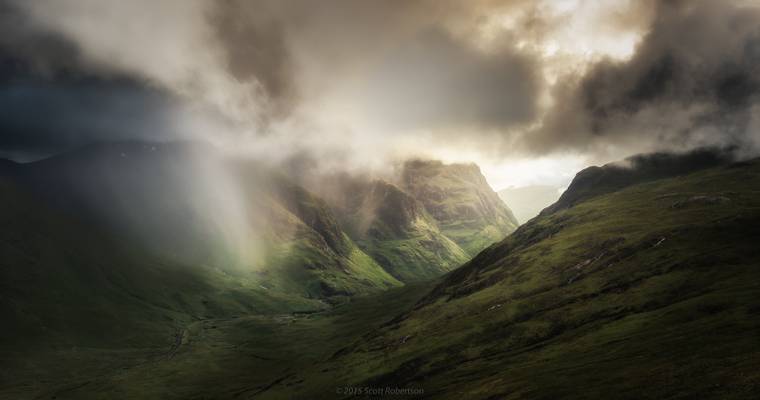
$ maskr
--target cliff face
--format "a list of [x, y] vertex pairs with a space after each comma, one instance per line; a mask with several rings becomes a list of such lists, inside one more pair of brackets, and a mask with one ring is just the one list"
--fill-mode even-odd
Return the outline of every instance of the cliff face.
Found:
[[502, 239], [517, 228], [518, 223], [511, 211], [488, 184], [477, 165], [473, 164], [445, 164], [439, 161], [412, 160], [404, 164], [401, 176], [401, 187], [424, 205], [424, 209], [436, 220], [442, 232], [472, 256], [476, 254], [494, 242]]
[[500, 240], [515, 230], [518, 224], [511, 211], [490, 187], [476, 164], [444, 164], [439, 161], [412, 160], [405, 163], [398, 178], [391, 181], [362, 177], [339, 175], [320, 181], [319, 194], [327, 201], [337, 218], [340, 225], [357, 244], [395, 278], [405, 282], [427, 279], [440, 275], [462, 264], [491, 244]]
[[425, 209], [422, 203], [397, 186], [384, 180], [377, 180], [340, 177], [339, 182], [333, 181], [333, 196], [328, 198], [343, 227], [360, 248], [368, 254], [395, 278], [405, 282], [411, 282], [436, 277], [466, 262], [469, 258], [465, 251], [441, 232], [436, 222]]

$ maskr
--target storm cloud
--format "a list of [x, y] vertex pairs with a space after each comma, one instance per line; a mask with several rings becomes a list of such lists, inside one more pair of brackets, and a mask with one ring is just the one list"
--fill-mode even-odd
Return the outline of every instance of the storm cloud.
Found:
[[149, 1], [42, 0], [33, 2], [0, 0], [0, 149], [4, 155], [52, 153], [89, 142], [130, 138], [161, 140], [198, 137], [233, 149], [258, 149], [259, 153], [288, 160], [306, 155], [320, 164], [337, 159], [367, 160], [428, 151], [433, 156], [467, 148], [491, 157], [538, 156], [573, 153], [596, 159], [619, 158], [639, 152], [731, 145], [753, 155], [758, 146], [760, 73], [760, 8], [743, 1], [649, 1], [406, 0], [329, 0], [317, 2], [301, 0]]
[[736, 147], [751, 151], [758, 138], [757, 123], [760, 86], [760, 10], [741, 2], [689, 1], [662, 1], [657, 3], [654, 20], [631, 58], [621, 62], [606, 60], [597, 63], [581, 76], [570, 77], [555, 88], [555, 106], [550, 112], [542, 128], [526, 136], [527, 142], [537, 152], [561, 147], [592, 151], [608, 146], [619, 146], [637, 151], [676, 150], [709, 146]]

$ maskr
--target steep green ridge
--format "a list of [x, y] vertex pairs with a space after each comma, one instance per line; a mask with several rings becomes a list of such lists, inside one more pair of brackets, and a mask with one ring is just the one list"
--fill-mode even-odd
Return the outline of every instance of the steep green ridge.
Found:
[[302, 285], [306, 282], [307, 297], [335, 296], [348, 296], [401, 285], [398, 281], [358, 247], [341, 229], [326, 203], [301, 187], [294, 184], [281, 176], [268, 182], [271, 195], [269, 206], [266, 210], [270, 224], [269, 231], [273, 233], [267, 242], [266, 275], [274, 275], [276, 280], [284, 271], [288, 276], [290, 285], [282, 290], [293, 294], [293, 284]]
[[76, 216], [84, 222], [126, 240], [133, 246], [180, 264], [201, 265], [248, 277], [266, 290], [309, 298], [330, 298], [335, 302], [348, 295], [380, 290], [400, 284], [352, 242], [338, 226], [325, 204], [302, 188], [254, 163], [225, 158], [210, 146], [192, 142], [163, 144], [136, 142], [98, 144], [34, 163], [16, 165], [8, 176], [34, 196], [60, 212]]
[[683, 154], [665, 153], [659, 153], [643, 154], [630, 157], [620, 162], [611, 163], [603, 166], [593, 166], [580, 171], [575, 177], [566, 191], [562, 194], [557, 202], [543, 210], [541, 214], [549, 214], [572, 206], [577, 203], [597, 196], [615, 191], [633, 184], [682, 175], [696, 171], [725, 164], [731, 160], [731, 152], [712, 149], [697, 149]]
[[401, 176], [402, 188], [423, 204], [426, 210], [436, 221], [442, 233], [451, 239], [472, 256], [493, 243], [500, 240], [517, 228], [518, 223], [510, 210], [490, 187], [476, 164], [445, 164], [439, 161], [413, 160], [404, 164]]
[[339, 182], [333, 182], [334, 188], [330, 201], [343, 226], [351, 237], [355, 239], [358, 245], [387, 271], [397, 279], [403, 282], [411, 282], [435, 278], [467, 261], [469, 257], [459, 246], [440, 232], [436, 222], [426, 211], [421, 203], [395, 185], [383, 180], [368, 180], [344, 178]]
[[[760, 348], [756, 343], [760, 330], [760, 260], [756, 248], [760, 238], [760, 164], [758, 160], [637, 185], [576, 203], [571, 207], [534, 219], [502, 242], [490, 247], [464, 266], [450, 273], [421, 301], [378, 330], [335, 353], [322, 368], [333, 371], [331, 381], [363, 386], [400, 386], [423, 388], [427, 398], [598, 398], [614, 393], [617, 398], [751, 398], [760, 393]], [[326, 379], [315, 371], [304, 373], [302, 389], [305, 393], [324, 393]]]

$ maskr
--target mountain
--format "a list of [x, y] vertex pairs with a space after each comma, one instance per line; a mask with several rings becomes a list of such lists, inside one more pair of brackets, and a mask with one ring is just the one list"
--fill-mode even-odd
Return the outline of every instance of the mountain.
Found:
[[[501, 242], [488, 248], [468, 263], [445, 276], [428, 294], [371, 332], [333, 353], [319, 368], [330, 371], [334, 380], [350, 386], [423, 388], [425, 398], [597, 398], [613, 392], [620, 398], [752, 398], [760, 391], [760, 352], [755, 342], [760, 329], [760, 268], [760, 258], [755, 246], [760, 239], [760, 159], [626, 186], [588, 197], [535, 218]], [[302, 380], [301, 391], [318, 395], [326, 378], [316, 372], [306, 372], [293, 379]]]
[[[760, 325], [760, 261], [755, 247], [760, 237], [760, 159], [651, 179], [633, 179], [587, 196], [570, 193], [578, 201], [532, 219], [503, 240], [488, 247], [467, 263], [436, 280], [392, 288], [319, 309], [319, 299], [274, 297], [275, 291], [257, 288], [255, 281], [217, 269], [189, 269], [149, 255], [39, 202], [10, 180], [0, 180], [3, 231], [1, 265], [27, 267], [2, 269], [0, 306], [9, 328], [3, 329], [0, 397], [17, 398], [202, 398], [354, 398], [404, 396], [419, 398], [597, 398], [611, 395], [618, 398], [754, 398], [760, 393], [760, 352], [756, 344]], [[389, 231], [430, 214], [420, 200], [416, 207], [399, 186], [365, 181], [357, 196], [346, 196], [360, 204], [372, 203], [367, 199], [392, 197], [389, 216], [365, 206]], [[322, 220], [318, 198], [299, 194], [298, 186], [280, 186], [277, 176], [272, 182], [283, 190], [258, 189], [275, 199], [266, 203], [292, 211], [287, 214], [315, 232], [334, 231], [330, 220]], [[340, 237], [324, 232], [323, 240], [336, 254], [343, 251]], [[373, 224], [342, 228], [347, 237], [357, 235], [354, 229]], [[339, 227], [343, 219], [331, 214]]]
[[401, 184], [370, 178], [348, 178], [337, 180], [338, 190], [318, 196], [284, 176], [259, 163], [225, 156], [209, 145], [196, 142], [161, 143], [121, 142], [96, 144], [36, 162], [1, 166], [18, 184], [51, 207], [73, 215], [102, 230], [133, 242], [135, 246], [184, 264], [200, 265], [252, 275], [262, 288], [312, 298], [339, 298], [437, 277], [463, 263], [480, 250], [510, 233], [517, 224], [508, 208], [495, 195], [476, 166], [417, 161], [404, 164]]
[[717, 151], [713, 149], [698, 149], [683, 154], [667, 153], [657, 153], [637, 155], [616, 163], [611, 163], [600, 167], [594, 166], [585, 169], [578, 173], [569, 186], [556, 203], [541, 212], [543, 214], [549, 214], [572, 206], [580, 201], [617, 190], [633, 184], [686, 174], [692, 172], [728, 163], [732, 158], [730, 151]]
[[500, 190], [498, 193], [500, 198], [507, 204], [513, 212], [516, 218], [520, 223], [524, 223], [536, 216], [545, 208], [556, 202], [560, 196], [560, 188], [542, 185], [534, 185], [522, 187], [512, 187]]
[[438, 227], [438, 223], [426, 210], [422, 203], [394, 184], [384, 180], [337, 176], [325, 182], [331, 190], [325, 191], [325, 197], [349, 235], [355, 240], [359, 247], [367, 253], [395, 278], [403, 282], [411, 282], [435, 278], [469, 260], [469, 255], [455, 243], [443, 234]]
[[442, 233], [451, 239], [469, 254], [473, 256], [494, 242], [500, 240], [517, 228], [518, 223], [511, 211], [488, 184], [477, 165], [473, 164], [445, 164], [439, 161], [411, 160], [404, 164], [401, 173], [401, 188], [418, 200], [437, 223]]
[[135, 142], [98, 144], [33, 163], [16, 165], [11, 176], [17, 186], [58, 212], [76, 216], [83, 222], [128, 242], [134, 247], [179, 263], [245, 275], [267, 290], [310, 298], [338, 298], [353, 294], [383, 289], [400, 284], [347, 237], [324, 202], [303, 189], [257, 164], [224, 157], [211, 146], [193, 142], [164, 144]]
[[462, 264], [488, 245], [503, 238], [516, 228], [517, 222], [509, 209], [492, 190], [475, 164], [445, 164], [439, 161], [412, 160], [403, 164], [397, 178], [385, 180], [362, 176], [354, 177], [342, 174], [320, 179], [316, 189], [331, 207], [349, 236], [368, 254], [396, 279], [407, 283], [434, 278]]

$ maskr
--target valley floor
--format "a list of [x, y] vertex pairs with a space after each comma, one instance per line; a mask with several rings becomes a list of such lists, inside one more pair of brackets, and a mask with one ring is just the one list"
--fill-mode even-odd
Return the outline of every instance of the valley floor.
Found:
[[329, 369], [314, 369], [315, 364], [330, 358], [333, 354], [394, 317], [394, 313], [412, 305], [428, 290], [421, 285], [412, 285], [370, 296], [355, 298], [350, 302], [322, 312], [269, 315], [248, 315], [231, 318], [201, 320], [191, 323], [166, 340], [167, 346], [116, 350], [89, 348], [73, 348], [33, 355], [26, 351], [17, 353], [7, 352], [2, 356], [3, 365], [10, 366], [3, 374], [3, 382], [0, 388], [0, 399], [62, 399], [75, 398], [98, 399], [141, 399], [292, 398], [292, 388], [303, 386], [304, 371], [317, 372], [317, 376], [309, 376], [308, 389], [315, 396], [327, 398], [337, 397], [336, 390], [349, 383], [336, 382]]

